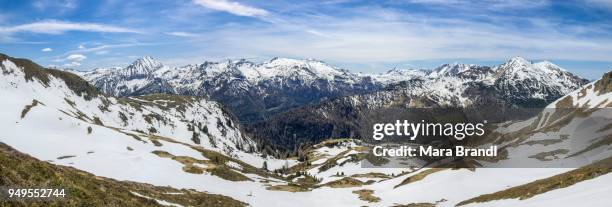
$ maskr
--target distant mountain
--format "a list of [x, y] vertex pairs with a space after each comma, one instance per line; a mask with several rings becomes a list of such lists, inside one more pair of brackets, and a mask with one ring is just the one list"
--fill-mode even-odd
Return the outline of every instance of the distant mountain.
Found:
[[[443, 104], [449, 104], [457, 106], [463, 106], [478, 102], [482, 98], [493, 98], [501, 100], [506, 104], [524, 107], [544, 107], [549, 103], [587, 83], [587, 80], [571, 73], [554, 64], [547, 61], [532, 63], [520, 57], [514, 57], [505, 63], [494, 67], [463, 64], [445, 64], [431, 71], [416, 71], [402, 72], [406, 78], [393, 82], [386, 81], [388, 88], [395, 90], [404, 90], [408, 93], [419, 95], [424, 95]], [[377, 80], [384, 82], [392, 76], [398, 76], [397, 72], [373, 76]], [[489, 95], [482, 94], [487, 92]]]
[[[376, 75], [372, 78], [378, 82], [386, 83], [386, 89], [370, 93], [341, 97], [316, 104], [294, 109], [270, 118], [263, 122], [247, 126], [249, 132], [255, 137], [262, 138], [291, 149], [302, 143], [316, 143], [324, 139], [341, 137], [362, 138], [363, 124], [369, 120], [371, 114], [379, 114], [386, 110], [425, 107], [465, 107], [514, 108], [518, 107], [527, 108], [541, 108], [588, 82], [588, 81], [572, 74], [549, 62], [542, 62], [533, 64], [520, 57], [516, 57], [503, 64], [492, 68], [483, 66], [460, 64], [445, 64], [431, 71], [403, 71], [395, 70], [382, 74]], [[399, 74], [407, 75], [405, 79], [399, 79]]]
[[124, 68], [111, 68], [97, 69], [87, 72], [76, 73], [84, 77], [96, 87], [108, 94], [117, 96], [150, 94], [155, 93], [173, 93], [176, 91], [163, 80], [155, 77], [154, 72], [159, 71], [167, 70], [171, 69], [165, 66], [160, 62], [152, 58], [147, 56], [139, 59], [135, 61], [131, 64]]
[[574, 90], [587, 83], [588, 81], [561, 68], [553, 63], [546, 61], [536, 63], [532, 63], [520, 57], [516, 57], [503, 64], [494, 68], [495, 72], [495, 76], [494, 87], [502, 94], [504, 98], [514, 103], [526, 105], [545, 106], [549, 103]]
[[[438, 101], [444, 101], [457, 105], [465, 105], [478, 100], [472, 100], [473, 93], [481, 94], [495, 91], [494, 95], [508, 101], [508, 104], [516, 104], [524, 106], [543, 106], [561, 96], [585, 83], [585, 80], [572, 74], [549, 62], [532, 63], [520, 57], [514, 58], [502, 65], [494, 67], [460, 64], [445, 64], [433, 70], [404, 70], [394, 69], [382, 74], [356, 74], [313, 59], [302, 60], [283, 58], [275, 58], [263, 63], [256, 63], [245, 60], [218, 62], [206, 62], [199, 64], [173, 68], [166, 66], [150, 57], [144, 57], [123, 68], [107, 68], [77, 73], [105, 93], [117, 96], [129, 96], [159, 93], [190, 95], [208, 97], [225, 105], [245, 123], [261, 121], [279, 113], [305, 105], [315, 104], [338, 97], [365, 94], [387, 90], [403, 91], [410, 94], [427, 94], [431, 98]], [[478, 96], [489, 98], [484, 95]]]
[[222, 103], [229, 108], [243, 121], [255, 121], [262, 120], [270, 115], [303, 105], [317, 103], [321, 101], [340, 96], [370, 92], [380, 89], [381, 85], [374, 82], [368, 77], [362, 77], [344, 70], [330, 66], [320, 61], [312, 60], [301, 60], [282, 58], [275, 58], [269, 61], [258, 64], [245, 60], [218, 62], [205, 62], [200, 64], [174, 68], [170, 68], [149, 57], [143, 57], [125, 68], [115, 69], [98, 69], [88, 72], [79, 74], [105, 93], [117, 96], [129, 96], [156, 93], [172, 93], [208, 97]]

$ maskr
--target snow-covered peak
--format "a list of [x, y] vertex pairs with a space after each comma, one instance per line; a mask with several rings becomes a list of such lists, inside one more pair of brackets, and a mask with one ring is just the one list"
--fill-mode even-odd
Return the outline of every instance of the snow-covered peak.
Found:
[[[425, 77], [427, 73], [426, 71], [414, 69], [399, 69], [395, 68], [380, 74], [367, 74], [369, 75], [366, 75], [371, 77], [378, 82], [385, 84], [395, 83], [399, 82], [413, 79], [418, 78]], [[367, 76], [365, 75], [360, 75], [363, 76]]]
[[558, 66], [548, 61], [533, 63], [521, 57], [514, 57], [505, 63], [500, 65], [495, 68], [495, 71], [502, 76], [511, 77], [514, 79], [543, 78], [547, 78], [543, 76], [573, 76], [565, 70]]
[[521, 71], [529, 71], [527, 70], [531, 68], [531, 62], [521, 57], [517, 56], [500, 65], [495, 68], [497, 72], [502, 73], [515, 73]]
[[120, 71], [121, 74], [129, 77], [134, 76], [144, 75], [148, 75], [155, 71], [165, 66], [160, 62], [156, 60], [149, 56], [145, 56], [136, 60], [131, 64], [124, 69], [125, 70]]
[[411, 69], [400, 69], [394, 68], [392, 69], [387, 71], [382, 74], [391, 75], [410, 75], [421, 74], [425, 73], [421, 70]]
[[[221, 62], [211, 62], [207, 61], [197, 66], [191, 65], [177, 68], [173, 71], [188, 71], [193, 74], [201, 72], [203, 77], [214, 78], [218, 78], [226, 76], [231, 76], [235, 78], [239, 78], [243, 77], [247, 80], [252, 83], [278, 78], [300, 79], [309, 82], [316, 79], [320, 79], [335, 80], [336, 76], [341, 76], [346, 79], [351, 79], [358, 76], [346, 71], [329, 65], [321, 61], [310, 59], [300, 59], [280, 58], [276, 57], [268, 61], [259, 64], [244, 59], [234, 60], [229, 59]], [[164, 74], [164, 76], [167, 76], [176, 72]], [[194, 71], [196, 69], [199, 71]]]
[[534, 63], [533, 66], [541, 70], [550, 71], [561, 71], [566, 72], [566, 70], [555, 64], [551, 62], [547, 61], [541, 61], [543, 62]]
[[520, 57], [516, 57], [494, 68], [496, 80], [495, 81], [496, 86], [504, 91], [506, 97], [513, 97], [517, 94], [524, 94], [521, 96], [551, 101], [555, 100], [560, 96], [568, 93], [576, 89], [586, 83], [586, 80], [562, 69], [558, 66], [547, 61], [535, 63], [532, 63]]
[[148, 67], [156, 67], [161, 65], [163, 64], [152, 57], [150, 56], [145, 56], [140, 58], [139, 58], [135, 60], [132, 64], [133, 65], [138, 65]]
[[455, 76], [461, 73], [472, 69], [476, 67], [476, 65], [470, 64], [452, 63], [454, 64], [445, 64], [433, 70], [429, 75], [430, 77], [434, 77], [451, 76]]
[[510, 60], [505, 63], [509, 65], [520, 66], [527, 66], [531, 64], [531, 61], [529, 61], [522, 57], [518, 56], [511, 58]]
[[319, 78], [324, 79], [333, 80], [335, 76], [340, 76], [347, 75], [347, 71], [336, 68], [321, 61], [316, 60], [312, 59], [305, 59], [305, 60], [285, 58], [274, 58], [269, 61], [261, 64], [258, 70], [264, 78], [276, 77], [299, 76], [297, 75], [303, 76], [306, 78]]

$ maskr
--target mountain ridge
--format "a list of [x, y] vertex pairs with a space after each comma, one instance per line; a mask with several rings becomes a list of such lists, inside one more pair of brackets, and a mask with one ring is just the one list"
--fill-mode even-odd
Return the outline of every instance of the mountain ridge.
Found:
[[[445, 64], [433, 70], [405, 70], [393, 69], [381, 74], [362, 74], [335, 67], [318, 60], [305, 59], [274, 58], [266, 62], [256, 63], [242, 59], [203, 63], [171, 68], [164, 65], [150, 57], [144, 57], [121, 69], [100, 69], [78, 74], [106, 93], [118, 96], [130, 96], [154, 93], [165, 93], [202, 96], [221, 102], [233, 111], [242, 122], [257, 122], [296, 107], [317, 103], [338, 97], [371, 93], [391, 88], [402, 89], [413, 87], [410, 83], [422, 82], [426, 85], [443, 87], [435, 93], [445, 92], [461, 99], [461, 94], [453, 94], [448, 89], [478, 84], [500, 91], [509, 91], [503, 95], [514, 104], [526, 105], [533, 104], [542, 106], [587, 82], [587, 81], [549, 62], [532, 63], [520, 57], [515, 57], [503, 64], [494, 67], [463, 64]], [[423, 93], [422, 85], [416, 89], [415, 93]], [[516, 88], [517, 84], [529, 85], [527, 88]], [[133, 73], [134, 67], [143, 73]], [[518, 97], [512, 97], [517, 93], [523, 93]], [[456, 100], [462, 103], [470, 100]]]
[[[335, 98], [315, 104], [286, 111], [261, 122], [250, 125], [246, 125], [249, 132], [255, 137], [266, 139], [281, 146], [296, 147], [301, 143], [308, 142], [316, 143], [329, 137], [363, 138], [362, 130], [368, 119], [368, 114], [378, 114], [378, 111], [384, 111], [397, 109], [428, 107], [505, 108], [543, 108], [559, 98], [576, 89], [585, 82], [582, 78], [578, 84], [567, 84], [566, 80], [576, 78], [569, 73], [554, 69], [556, 76], [549, 75], [545, 77], [537, 76], [533, 77], [521, 75], [505, 77], [498, 74], [504, 74], [515, 65], [521, 66], [518, 71], [525, 69], [541, 70], [537, 68], [529, 68], [533, 64], [521, 58], [515, 58], [507, 64], [492, 68], [470, 65], [452, 64], [444, 65], [427, 75], [388, 85], [386, 89], [369, 93]], [[293, 135], [293, 139], [284, 139], [285, 134]], [[434, 73], [437, 71], [444, 71], [444, 73]], [[467, 69], [456, 69], [461, 66]]]

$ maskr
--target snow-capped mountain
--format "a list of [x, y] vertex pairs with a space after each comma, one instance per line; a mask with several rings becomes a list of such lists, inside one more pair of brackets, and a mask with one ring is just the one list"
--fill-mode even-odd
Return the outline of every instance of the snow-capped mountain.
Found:
[[429, 72], [425, 70], [409, 69], [400, 69], [394, 68], [383, 73], [377, 74], [366, 74], [360, 73], [361, 76], [365, 76], [372, 77], [375, 81], [384, 84], [382, 85], [387, 85], [404, 81], [426, 77]]
[[[81, 137], [88, 134], [105, 133], [115, 136], [128, 137], [146, 144], [156, 138], [172, 137], [175, 141], [187, 143], [232, 156], [249, 155], [257, 149], [255, 142], [240, 132], [240, 124], [218, 103], [201, 98], [176, 95], [156, 94], [126, 98], [118, 98], [106, 96], [78, 76], [66, 72], [43, 68], [28, 60], [11, 58], [0, 53], [0, 67], [2, 71], [0, 89], [6, 99], [2, 103], [3, 125], [11, 130], [4, 130], [5, 139], [26, 139], [39, 136], [51, 130], [66, 129], [65, 133], [51, 132], [58, 136], [44, 140], [49, 143], [61, 142], [67, 138], [63, 135]], [[129, 68], [134, 72], [127, 75], [136, 75], [139, 68]], [[30, 130], [35, 126], [46, 126], [38, 130]], [[74, 131], [88, 132], [81, 136]], [[88, 141], [83, 141], [84, 146], [88, 145]], [[135, 148], [137, 146], [122, 146]]]
[[381, 87], [371, 81], [369, 77], [361, 77], [357, 75], [315, 60], [301, 60], [282, 58], [275, 58], [269, 61], [258, 64], [245, 60], [218, 62], [205, 62], [201, 64], [170, 68], [149, 57], [145, 57], [137, 60], [127, 67], [115, 70], [109, 69], [99, 69], [79, 74], [105, 93], [120, 96], [142, 95], [152, 93], [174, 93], [209, 97], [222, 103], [238, 115], [241, 121], [260, 120], [269, 115], [295, 107], [339, 96], [368, 92], [376, 90]]
[[516, 57], [501, 65], [493, 67], [454, 63], [443, 65], [433, 70], [406, 70], [394, 69], [382, 74], [358, 74], [334, 67], [320, 61], [310, 59], [304, 60], [277, 58], [261, 63], [256, 63], [244, 60], [217, 62], [210, 62], [173, 68], [168, 67], [150, 57], [146, 57], [137, 60], [126, 68], [102, 69], [77, 73], [104, 92], [117, 96], [129, 96], [156, 93], [165, 93], [203, 96], [222, 103], [238, 116], [242, 122], [262, 121], [273, 115], [284, 112], [290, 109], [343, 96], [364, 94], [381, 91], [385, 88], [413, 95], [426, 95], [435, 101], [462, 106], [479, 101], [472, 98], [475, 92], [480, 97], [485, 97], [484, 93], [494, 91], [493, 95], [498, 96], [509, 104], [515, 104], [523, 106], [544, 106], [559, 97], [575, 89], [587, 81], [572, 74], [549, 62], [532, 63], [520, 57]]
[[587, 81], [571, 73], [548, 61], [544, 61], [536, 63], [532, 63], [520, 57], [515, 57], [505, 63], [494, 68], [495, 74], [495, 88], [502, 93], [504, 97], [518, 103], [539, 102], [540, 104], [549, 103], [587, 83]]
[[155, 93], [174, 93], [175, 91], [162, 80], [155, 77], [154, 72], [169, 70], [169, 68], [165, 66], [160, 62], [148, 56], [136, 60], [131, 64], [124, 68], [107, 68], [97, 69], [87, 72], [79, 72], [78, 75], [85, 77], [98, 88], [104, 92], [111, 95], [120, 96], [124, 94], [139, 95]]
[[[254, 125], [247, 125], [249, 131], [253, 136], [269, 140], [282, 146], [286, 146], [290, 149], [304, 142], [317, 142], [332, 137], [347, 137], [361, 139], [364, 121], [370, 120], [367, 116], [386, 110], [426, 107], [467, 107], [476, 108], [481, 107], [496, 108], [543, 108], [548, 104], [585, 84], [586, 80], [576, 76], [552, 64], [545, 62], [533, 64], [520, 57], [516, 57], [501, 65], [491, 68], [491, 67], [462, 64], [447, 64], [430, 71], [411, 71], [393, 70], [386, 73], [373, 76], [374, 80], [387, 83], [385, 90], [362, 94], [340, 97], [319, 103], [315, 105], [305, 106], [279, 114]], [[407, 75], [405, 79], [395, 78], [400, 74]], [[287, 134], [293, 135], [293, 139], [283, 138]], [[400, 82], [390, 82], [394, 80]]]
[[[495, 95], [500, 97], [510, 104], [533, 107], [542, 107], [588, 82], [587, 80], [577, 76], [548, 61], [533, 63], [521, 57], [514, 57], [503, 64], [493, 67], [453, 63], [455, 64], [445, 64], [431, 71], [414, 71], [399, 73], [390, 72], [374, 76], [375, 79], [388, 84], [397, 89], [408, 89], [410, 93], [427, 95], [436, 100], [460, 101], [451, 104], [468, 105], [476, 101], [471, 98], [473, 92], [495, 91]], [[390, 79], [394, 76], [400, 76], [406, 74], [404, 79], [398, 78], [392, 78], [401, 83], [399, 88], [392, 82], [383, 80]]]

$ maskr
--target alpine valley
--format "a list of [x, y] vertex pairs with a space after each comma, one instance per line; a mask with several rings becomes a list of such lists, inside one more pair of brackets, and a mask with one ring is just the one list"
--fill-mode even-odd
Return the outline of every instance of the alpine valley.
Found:
[[255, 63], [244, 60], [219, 62], [210, 62], [174, 68], [169, 67], [150, 57], [144, 57], [123, 68], [113, 68], [97, 69], [86, 72], [70, 71], [79, 75], [106, 94], [120, 97], [159, 93], [175, 94], [204, 97], [218, 102], [227, 107], [259, 142], [269, 143], [273, 148], [295, 153], [300, 144], [309, 143], [313, 144], [327, 138], [336, 137], [362, 138], [357, 130], [368, 111], [400, 105], [414, 107], [420, 104], [464, 107], [482, 104], [512, 107], [542, 107], [588, 82], [548, 61], [532, 63], [520, 57], [516, 57], [501, 65], [494, 67], [460, 64], [445, 64], [433, 70], [402, 70], [394, 69], [382, 74], [360, 74], [337, 68], [320, 61], [310, 59], [304, 60], [276, 58], [264, 63]]
[[[278, 58], [262, 63], [244, 61], [209, 62], [181, 67], [169, 67], [149, 57], [139, 59], [126, 67], [99, 69], [85, 72], [44, 68], [31, 61], [0, 54], [0, 179], [0, 186], [66, 188], [67, 199], [18, 200], [0, 200], [0, 206], [358, 206], [602, 206], [611, 203], [612, 157], [612, 72], [605, 73], [600, 79], [590, 82], [548, 62], [533, 63], [517, 56], [495, 67], [458, 64], [447, 64], [432, 70], [393, 70], [380, 74], [360, 74], [337, 68], [319, 61]], [[496, 124], [490, 138], [473, 145], [477, 147], [499, 146], [501, 157], [497, 159], [478, 158], [462, 160], [463, 167], [435, 163], [402, 167], [363, 167], [364, 163], [377, 166], [392, 164], [393, 160], [371, 156], [359, 130], [370, 114], [392, 108], [443, 107], [480, 107], [488, 104], [509, 107], [535, 107], [546, 108], [532, 117]], [[412, 160], [419, 164], [427, 160]]]

